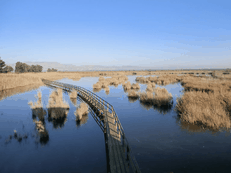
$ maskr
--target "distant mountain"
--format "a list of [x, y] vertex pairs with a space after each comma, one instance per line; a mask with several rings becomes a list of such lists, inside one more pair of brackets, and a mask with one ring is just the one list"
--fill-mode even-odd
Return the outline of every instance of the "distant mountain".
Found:
[[[152, 67], [148, 67], [130, 66], [106, 66], [94, 65], [90, 65], [78, 66], [70, 64], [61, 64], [57, 62], [23, 62], [29, 65], [39, 65], [43, 66], [43, 71], [47, 71], [48, 68], [54, 68], [59, 70], [57, 71], [101, 71], [114, 70], [112, 71], [121, 70], [145, 70], [154, 68]], [[15, 70], [15, 67], [16, 63], [8, 64], [10, 63], [6, 64], [9, 65], [13, 67]]]
[[[111, 71], [129, 70], [166, 70], [168, 69], [152, 67], [132, 66], [108, 66], [94, 65], [90, 65], [78, 66], [70, 64], [61, 64], [57, 62], [23, 62], [29, 65], [39, 65], [43, 66], [43, 70], [44, 72], [47, 71], [48, 68], [54, 68], [58, 70], [59, 71], [108, 71], [113, 70]], [[198, 69], [210, 70], [214, 69], [212, 67], [211, 69], [200, 66], [196, 66], [196, 67], [192, 69], [193, 68], [189, 69], [185, 68], [185, 70], [191, 70]], [[179, 68], [169, 67], [168, 70], [181, 69], [182, 71], [182, 68]], [[10, 65], [11, 66], [15, 69], [15, 63], [12, 64], [6, 63], [6, 65]]]

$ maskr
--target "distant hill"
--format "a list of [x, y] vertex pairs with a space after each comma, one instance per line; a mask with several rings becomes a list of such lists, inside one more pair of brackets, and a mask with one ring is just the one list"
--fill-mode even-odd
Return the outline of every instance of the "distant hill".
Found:
[[[56, 62], [23, 62], [29, 65], [39, 65], [43, 66], [43, 71], [47, 71], [48, 68], [54, 68], [59, 70], [57, 71], [101, 71], [114, 70], [112, 71], [119, 70], [142, 70], [151, 69], [151, 67], [147, 68], [149, 67], [128, 66], [106, 66], [94, 65], [90, 65], [78, 66], [70, 64], [63, 64]], [[10, 64], [9, 63], [6, 65], [9, 65], [13, 67], [15, 70], [15, 67], [16, 63]]]
[[[70, 64], [63, 64], [56, 62], [23, 62], [29, 65], [39, 65], [43, 66], [43, 70], [44, 72], [47, 71], [48, 68], [54, 68], [59, 70], [57, 71], [108, 71], [113, 70], [111, 71], [130, 70], [165, 70], [167, 69], [153, 67], [153, 66], [148, 67], [136, 66], [106, 66], [94, 65], [90, 65], [78, 66]], [[187, 70], [201, 69], [208, 70], [216, 70], [214, 69], [204, 68], [200, 66], [198, 66], [193, 69], [184, 69]], [[15, 69], [15, 63], [12, 64], [6, 63], [6, 65], [10, 65], [11, 66]], [[167, 70], [172, 70], [177, 69], [172, 67]], [[179, 69], [181, 68], [176, 68]], [[215, 69], [218, 70], [220, 69]]]

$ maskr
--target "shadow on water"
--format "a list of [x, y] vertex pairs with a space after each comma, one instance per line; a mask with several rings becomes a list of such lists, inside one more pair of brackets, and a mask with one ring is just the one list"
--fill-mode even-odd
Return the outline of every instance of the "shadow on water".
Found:
[[52, 122], [53, 126], [55, 129], [64, 127], [65, 122], [67, 121], [67, 117], [69, 110], [69, 108], [64, 108], [58, 107], [60, 108], [48, 108], [48, 122]]
[[150, 102], [144, 102], [140, 101], [140, 103], [141, 107], [147, 110], [150, 110], [152, 108], [157, 111], [161, 114], [165, 115], [166, 114], [172, 110], [173, 106], [173, 101], [169, 104], [165, 105], [161, 105], [159, 106], [154, 104]]
[[86, 114], [82, 116], [81, 120], [77, 119], [79, 120], [76, 120], [76, 127], [78, 127], [86, 123], [87, 123], [88, 118], [88, 114]]
[[46, 131], [45, 121], [45, 117], [47, 113], [43, 108], [34, 108], [36, 109], [32, 109], [32, 117], [33, 121], [35, 124], [36, 129], [38, 132], [39, 140], [40, 144], [44, 145], [48, 143], [49, 139], [49, 134], [47, 130]]
[[133, 103], [137, 101], [138, 100], [140, 99], [137, 97], [128, 97], [128, 101], [131, 103]]

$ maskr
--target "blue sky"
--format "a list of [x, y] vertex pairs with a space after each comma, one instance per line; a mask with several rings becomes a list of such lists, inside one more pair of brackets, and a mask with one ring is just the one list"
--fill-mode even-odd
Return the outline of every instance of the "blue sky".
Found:
[[18, 61], [24, 62], [28, 61], [37, 62], [58, 62], [63, 64], [86, 65], [112, 65], [119, 66], [123, 65], [142, 66], [151, 66], [155, 68], [195, 68], [199, 67], [210, 68], [231, 68], [231, 1], [195, 0], [191, 1], [161, 0], [157, 1], [145, 0], [135, 1], [137, 0], [104, 0], [106, 1], [96, 0], [92, 1], [88, 0], [77, 1], [63, 0], [19, 0], [0, 0], [0, 57], [7, 63], [15, 63]]

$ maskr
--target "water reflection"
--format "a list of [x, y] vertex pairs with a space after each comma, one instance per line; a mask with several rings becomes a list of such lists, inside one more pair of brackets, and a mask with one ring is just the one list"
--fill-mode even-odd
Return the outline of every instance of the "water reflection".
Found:
[[137, 102], [136, 101], [140, 98], [137, 97], [128, 97], [128, 101], [131, 103]]
[[60, 128], [62, 128], [67, 120], [67, 116], [69, 111], [69, 108], [63, 108], [59, 107], [57, 108], [48, 108], [48, 122], [52, 122], [53, 126], [55, 129]]
[[34, 122], [38, 119], [37, 118], [44, 123], [44, 116], [46, 115], [46, 111], [42, 108], [34, 108], [36, 109], [32, 109], [32, 118]]
[[171, 111], [173, 105], [173, 101], [172, 100], [171, 104], [158, 106], [159, 105], [153, 105], [153, 109], [159, 112], [159, 113], [164, 115]]
[[88, 118], [88, 114], [86, 114], [82, 116], [81, 120], [79, 119], [76, 120], [76, 127], [78, 127], [86, 123], [87, 123]]
[[70, 99], [74, 106], [77, 106], [77, 99], [75, 98], [70, 98]]
[[0, 91], [0, 100], [2, 100], [6, 98], [17, 94], [24, 93], [28, 91], [30, 91], [34, 89], [37, 89], [41, 86], [35, 85], [37, 86], [33, 85], [29, 85], [27, 86], [19, 87], [11, 89], [3, 90]]

